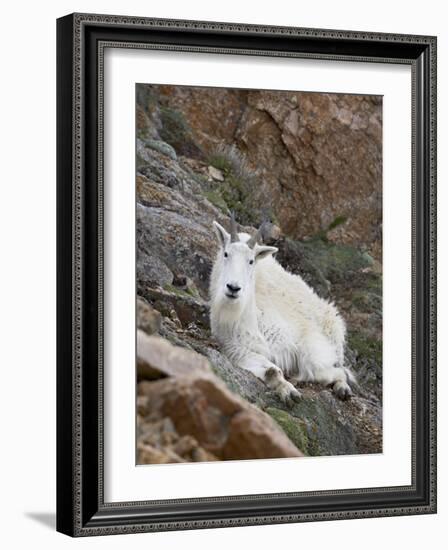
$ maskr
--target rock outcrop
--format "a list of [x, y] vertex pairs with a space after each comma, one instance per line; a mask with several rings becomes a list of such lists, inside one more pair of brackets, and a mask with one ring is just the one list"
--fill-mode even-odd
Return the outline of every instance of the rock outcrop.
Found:
[[[330, 455], [382, 452], [382, 345], [381, 220], [381, 109], [377, 97], [284, 92], [276, 102], [273, 93], [206, 89], [140, 86], [137, 95], [137, 322], [139, 330], [138, 391], [138, 463], [223, 460], [272, 456]], [[289, 409], [252, 374], [234, 367], [221, 352], [210, 333], [208, 306], [208, 282], [217, 246], [212, 227], [213, 219], [228, 226], [230, 209], [235, 212], [241, 229], [252, 233], [266, 214], [272, 218], [262, 238], [280, 249], [277, 258], [285, 268], [302, 276], [320, 295], [334, 301], [348, 324], [347, 362], [356, 374], [360, 386], [351, 400], [341, 403], [328, 389], [312, 385], [301, 388], [304, 398]], [[139, 352], [152, 355], [142, 361]]]
[[148, 373], [162, 377], [156, 381], [141, 380], [138, 385], [139, 443], [138, 449], [141, 463], [146, 463], [149, 455], [156, 456], [158, 461], [185, 461], [188, 454], [194, 461], [267, 458], [298, 457], [303, 455], [273, 420], [270, 416], [233, 393], [225, 385], [211, 370], [207, 361], [201, 354], [172, 345], [159, 337], [149, 336], [139, 330], [138, 335], [138, 362], [140, 375]]
[[[291, 237], [302, 239], [326, 230], [334, 223], [344, 221], [332, 232], [331, 237], [338, 242], [366, 246], [379, 258], [381, 254], [382, 180], [382, 100], [380, 96], [359, 95], [202, 88], [175, 86], [153, 86], [147, 89], [150, 99], [142, 102], [142, 109], [151, 104], [153, 112], [159, 110], [160, 133], [175, 146], [179, 146], [179, 134], [185, 140], [196, 144], [197, 150], [194, 156], [199, 159], [211, 159], [222, 144], [234, 145], [244, 153], [251, 171], [257, 174], [256, 184], [251, 191], [252, 207], [263, 211], [270, 204], [269, 214], [279, 220], [282, 230]], [[163, 130], [163, 120], [169, 121], [170, 132]]]

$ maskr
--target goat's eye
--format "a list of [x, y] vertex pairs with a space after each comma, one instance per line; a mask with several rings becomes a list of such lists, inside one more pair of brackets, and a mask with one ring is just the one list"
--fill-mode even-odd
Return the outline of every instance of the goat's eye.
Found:
[[228, 253], [226, 252], [224, 252], [224, 257], [228, 258], [226, 257], [228, 257]]
[[255, 262], [254, 261], [252, 258], [249, 262], [250, 266], [251, 265]]

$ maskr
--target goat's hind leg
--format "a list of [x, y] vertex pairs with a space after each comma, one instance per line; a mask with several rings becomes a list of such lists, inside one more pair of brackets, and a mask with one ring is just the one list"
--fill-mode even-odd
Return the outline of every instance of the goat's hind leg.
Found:
[[240, 363], [240, 367], [251, 372], [258, 378], [262, 380], [269, 388], [273, 390], [288, 407], [292, 407], [294, 403], [300, 401], [301, 397], [301, 393], [288, 381], [285, 378], [282, 370], [263, 356], [258, 354], [250, 354]]
[[304, 371], [308, 381], [314, 381], [327, 386], [331, 385], [336, 396], [341, 399], [348, 399], [352, 394], [350, 384], [355, 385], [355, 377], [348, 369], [341, 365], [342, 358], [335, 347], [329, 343], [328, 339], [319, 334], [312, 333], [307, 343], [306, 354], [306, 361], [307, 369]]

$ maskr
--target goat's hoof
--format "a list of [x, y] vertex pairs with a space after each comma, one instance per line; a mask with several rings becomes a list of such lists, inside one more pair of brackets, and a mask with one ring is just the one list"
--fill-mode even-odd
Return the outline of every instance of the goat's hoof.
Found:
[[301, 392], [294, 388], [294, 390], [291, 394], [292, 399], [296, 402], [300, 402], [302, 398], [302, 396]]
[[352, 395], [352, 391], [349, 385], [345, 382], [336, 382], [333, 387], [333, 391], [336, 396], [341, 400], [345, 400], [349, 399]]
[[272, 383], [277, 381], [281, 381], [283, 379], [283, 375], [281, 369], [275, 366], [271, 366], [273, 367], [268, 368], [265, 373], [265, 379], [268, 383]]
[[302, 395], [298, 390], [293, 387], [293, 388], [288, 390], [287, 393], [283, 394], [281, 397], [285, 404], [288, 408], [292, 408], [293, 407], [295, 403], [297, 403], [301, 401]]

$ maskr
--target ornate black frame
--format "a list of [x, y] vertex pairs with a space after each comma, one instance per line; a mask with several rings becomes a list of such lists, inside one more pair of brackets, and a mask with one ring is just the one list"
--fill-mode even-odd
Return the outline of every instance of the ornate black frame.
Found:
[[[436, 512], [436, 140], [436, 38], [432, 37], [190, 21], [167, 20], [85, 14], [73, 14], [57, 20], [57, 192], [58, 268], [57, 473], [57, 530], [72, 536], [78, 536], [275, 523], [432, 513]], [[412, 68], [413, 185], [413, 303], [412, 406], [413, 414], [412, 486], [372, 489], [273, 494], [142, 502], [105, 503], [103, 496], [102, 463], [102, 256], [103, 228], [102, 131], [103, 49], [110, 46], [294, 57], [354, 61], [410, 64]]]

